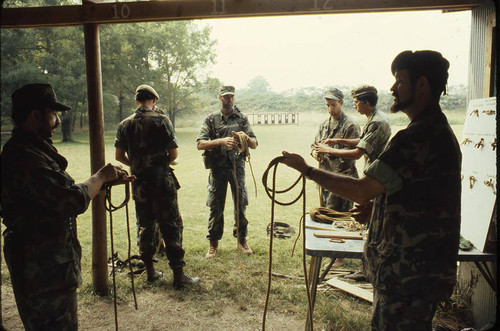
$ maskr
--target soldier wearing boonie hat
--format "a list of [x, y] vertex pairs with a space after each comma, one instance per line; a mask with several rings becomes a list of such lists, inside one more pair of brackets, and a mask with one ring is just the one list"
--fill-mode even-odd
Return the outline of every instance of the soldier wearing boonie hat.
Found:
[[132, 186], [132, 192], [135, 205], [138, 230], [138, 242], [140, 255], [146, 267], [147, 281], [152, 283], [164, 275], [155, 269], [153, 261], [158, 245], [158, 227], [165, 244], [165, 249], [173, 275], [173, 285], [176, 290], [200, 281], [198, 277], [191, 278], [184, 273], [185, 262], [184, 257], [185, 253], [182, 243], [183, 226], [177, 199], [177, 190], [181, 187], [170, 165], [174, 163], [178, 154], [178, 146], [172, 123], [169, 118], [156, 109], [156, 101], [160, 98], [155, 89], [149, 85], [142, 84], [136, 88], [136, 103], [139, 107], [134, 113], [119, 124], [115, 141], [115, 156], [117, 160], [131, 167], [131, 173], [138, 178]]
[[[245, 255], [254, 254], [247, 242], [248, 230], [248, 221], [246, 217], [246, 208], [248, 204], [248, 195], [245, 183], [245, 165], [246, 151], [241, 152], [237, 151], [239, 140], [245, 139], [249, 148], [255, 149], [258, 143], [247, 117], [234, 105], [235, 87], [228, 85], [220, 86], [218, 94], [220, 109], [208, 115], [203, 122], [197, 140], [197, 148], [203, 151], [205, 167], [210, 170], [207, 206], [211, 209], [208, 221], [208, 232], [209, 248], [206, 255], [207, 259], [214, 258], [218, 250], [218, 243], [221, 239], [224, 231], [224, 211], [228, 182], [231, 187], [235, 211], [239, 210], [239, 215], [235, 212], [235, 221], [233, 229], [233, 236], [238, 240], [238, 249]], [[235, 165], [236, 173], [232, 172]], [[233, 178], [236, 177], [237, 184]]]
[[[100, 169], [85, 182], [77, 184], [67, 172], [68, 161], [54, 147], [51, 138], [60, 122], [58, 111], [66, 111], [71, 109], [57, 100], [54, 90], [50, 84], [27, 84], [12, 93], [12, 116], [15, 127], [10, 138], [5, 144], [1, 153], [1, 206], [3, 222], [5, 226], [3, 251], [8, 269], [19, 315], [26, 330], [78, 330], [76, 289], [81, 283], [81, 248], [76, 235], [76, 217], [87, 209], [91, 199], [95, 197], [104, 183], [118, 179], [122, 168], [109, 164]], [[121, 177], [125, 181], [133, 180], [129, 177]]]
[[[324, 94], [325, 103], [329, 113], [329, 118], [322, 123], [315, 138], [312, 148], [311, 154], [319, 163], [319, 168], [353, 177], [358, 177], [354, 161], [341, 158], [331, 154], [332, 147], [325, 143], [330, 139], [338, 138], [345, 139], [352, 139], [359, 138], [360, 129], [358, 124], [346, 114], [342, 109], [344, 98], [343, 92], [337, 88], [334, 87], [327, 90]], [[321, 199], [320, 203], [322, 207], [326, 207], [338, 211], [347, 211], [352, 208], [352, 202], [333, 194], [326, 190], [321, 190]], [[337, 146], [343, 149], [349, 149], [353, 147]]]

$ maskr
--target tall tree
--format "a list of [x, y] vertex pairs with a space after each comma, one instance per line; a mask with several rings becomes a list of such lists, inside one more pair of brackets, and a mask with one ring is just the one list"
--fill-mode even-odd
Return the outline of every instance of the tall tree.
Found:
[[196, 23], [188, 21], [180, 21], [164, 23], [152, 23], [148, 25], [156, 31], [152, 39], [154, 46], [150, 54], [150, 58], [160, 75], [160, 79], [158, 83], [159, 93], [164, 95], [168, 114], [175, 127], [175, 118], [178, 112], [188, 109], [192, 106], [193, 96], [201, 87], [200, 82], [208, 75], [207, 67], [214, 63], [215, 57], [214, 47], [215, 43], [210, 37], [210, 27], [199, 28]]
[[133, 101], [133, 96], [136, 86], [140, 84], [151, 84], [160, 94], [159, 106], [167, 113], [175, 126], [175, 116], [180, 112], [194, 107], [194, 94], [204, 87], [201, 82], [207, 77], [207, 67], [213, 63], [215, 58], [214, 41], [210, 39], [210, 28], [199, 28], [195, 22], [181, 21], [183, 22], [149, 23], [133, 24], [110, 26], [103, 29], [101, 34], [103, 75], [103, 85], [106, 91], [115, 95], [117, 102], [117, 116], [119, 121], [126, 116], [125, 111], [134, 106]]

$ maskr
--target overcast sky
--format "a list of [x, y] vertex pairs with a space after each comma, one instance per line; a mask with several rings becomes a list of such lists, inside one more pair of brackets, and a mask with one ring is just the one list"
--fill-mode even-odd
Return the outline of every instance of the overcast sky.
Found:
[[212, 26], [212, 37], [217, 40], [217, 64], [213, 67], [212, 75], [222, 80], [224, 84], [235, 85], [237, 89], [245, 87], [249, 80], [259, 75], [264, 77], [274, 91], [279, 92], [290, 88], [347, 85], [372, 84], [380, 90], [388, 90], [393, 82], [390, 65], [394, 57], [400, 52], [408, 49], [413, 50], [430, 49], [440, 51], [451, 63], [449, 85], [467, 84], [470, 28], [470, 12], [442, 13], [438, 11], [421, 11], [414, 12], [322, 15], [204, 20], [200, 23]]

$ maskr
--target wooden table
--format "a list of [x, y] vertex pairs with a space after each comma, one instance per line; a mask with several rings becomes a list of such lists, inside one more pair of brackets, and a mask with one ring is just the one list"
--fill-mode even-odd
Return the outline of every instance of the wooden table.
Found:
[[[314, 236], [314, 232], [318, 232], [319, 230], [306, 228], [306, 254], [311, 256], [309, 275], [309, 282], [311, 297], [312, 313], [314, 313], [314, 308], [317, 290], [317, 286], [320, 279], [319, 275], [321, 266], [322, 258], [327, 257], [332, 258], [332, 262], [337, 258], [352, 258], [361, 259], [362, 257], [365, 240], [354, 240], [346, 239], [344, 243], [340, 243], [330, 242], [328, 238], [318, 238]], [[496, 254], [487, 253], [483, 253], [475, 248], [469, 251], [459, 250], [458, 260], [463, 261], [474, 262], [483, 276], [495, 292], [496, 286], [494, 278], [486, 263], [487, 262], [496, 261]], [[325, 228], [331, 227], [331, 225], [315, 222], [306, 214], [306, 225]], [[306, 324], [306, 331], [311, 330], [311, 322], [312, 318], [308, 312]]]

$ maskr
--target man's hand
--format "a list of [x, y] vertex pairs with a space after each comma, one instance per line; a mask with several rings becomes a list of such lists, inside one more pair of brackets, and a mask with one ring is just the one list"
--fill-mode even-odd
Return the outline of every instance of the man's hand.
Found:
[[325, 144], [319, 143], [313, 146], [314, 151], [319, 154], [323, 154], [328, 153], [332, 150], [332, 148]]
[[355, 220], [356, 221], [361, 224], [365, 224], [369, 222], [371, 219], [373, 204], [372, 200], [367, 203], [362, 205], [358, 204], [354, 204], [354, 208], [350, 209], [351, 215]]
[[297, 154], [291, 153], [284, 151], [283, 150], [282, 154], [284, 157], [282, 161], [284, 164], [298, 171], [302, 174], [306, 172], [309, 167], [309, 166], [305, 161], [303, 157]]
[[315, 160], [320, 161], [320, 157], [317, 152], [313, 149], [310, 154]]
[[136, 178], [135, 176], [131, 176], [124, 170], [123, 170], [121, 166], [115, 166], [109, 163], [98, 171], [97, 175], [102, 176], [104, 183], [108, 183], [112, 182], [112, 185], [116, 185], [134, 181]]
[[[238, 144], [237, 140], [233, 137], [223, 137], [225, 138], [220, 138], [220, 145], [225, 147], [229, 150], [232, 150], [237, 148]], [[232, 131], [234, 137], [234, 130], [233, 132]]]
[[322, 143], [329, 146], [333, 147], [334, 145], [338, 144], [339, 139], [331, 138], [329, 138], [324, 140], [323, 139]]

